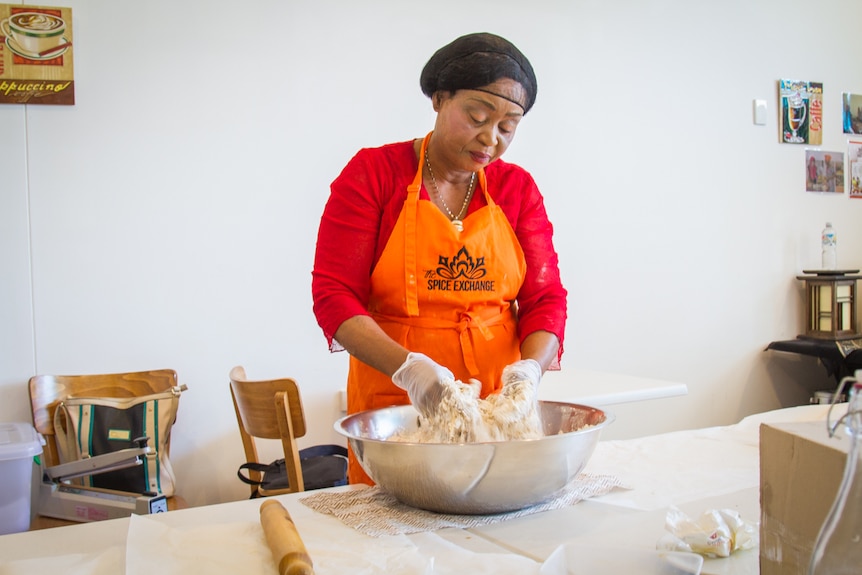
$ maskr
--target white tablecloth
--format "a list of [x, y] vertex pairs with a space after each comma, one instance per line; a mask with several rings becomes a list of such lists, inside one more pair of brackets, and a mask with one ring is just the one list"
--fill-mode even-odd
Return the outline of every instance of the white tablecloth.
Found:
[[[566, 572], [559, 559], [576, 546], [620, 561], [628, 557], [644, 566], [643, 554], [655, 555], [655, 544], [664, 533], [665, 512], [672, 503], [693, 517], [709, 508], [734, 508], [748, 520], [759, 521], [759, 424], [767, 422], [825, 420], [828, 406], [815, 405], [774, 411], [749, 417], [735, 425], [670, 433], [628, 440], [600, 441], [585, 471], [593, 474], [615, 476], [630, 487], [562, 508], [468, 529], [452, 529], [372, 538], [327, 515], [316, 512], [299, 502], [308, 492], [278, 497], [289, 510], [314, 562], [317, 575], [342, 573], [439, 575], [451, 573], [480, 573], [553, 575]], [[249, 500], [153, 515], [0, 536], [0, 575], [41, 572], [84, 573], [235, 573], [238, 564], [244, 572], [276, 573], [259, 525], [259, 500]], [[706, 559], [702, 573], [713, 575], [758, 574], [758, 552], [755, 548], [724, 559]]]

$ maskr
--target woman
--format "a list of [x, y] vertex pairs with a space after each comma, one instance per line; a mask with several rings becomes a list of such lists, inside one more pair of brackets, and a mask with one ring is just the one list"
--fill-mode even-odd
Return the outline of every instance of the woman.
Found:
[[[500, 390], [504, 382], [528, 379], [537, 387], [545, 369], [559, 369], [566, 318], [566, 292], [561, 283], [552, 233], [541, 195], [529, 173], [500, 159], [536, 98], [536, 79], [530, 63], [516, 47], [501, 37], [485, 33], [462, 36], [436, 52], [423, 69], [419, 83], [437, 114], [433, 132], [424, 138], [359, 151], [331, 185], [331, 194], [320, 223], [312, 285], [315, 315], [333, 350], [344, 348], [351, 354], [347, 390], [349, 413], [411, 402], [421, 412], [431, 414], [442, 398], [445, 379], [481, 381], [481, 397]], [[351, 454], [349, 482], [371, 482]]]

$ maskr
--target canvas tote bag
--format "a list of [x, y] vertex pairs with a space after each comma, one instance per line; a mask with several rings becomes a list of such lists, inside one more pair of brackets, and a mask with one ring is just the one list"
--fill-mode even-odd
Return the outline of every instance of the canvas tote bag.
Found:
[[167, 451], [172, 427], [176, 419], [180, 395], [188, 386], [180, 385], [161, 393], [137, 397], [114, 398], [104, 397], [68, 397], [58, 407], [55, 413], [54, 426], [60, 462], [64, 463], [137, 446], [136, 439], [147, 436], [151, 452], [145, 456], [142, 465], [82, 477], [81, 485], [137, 493], [154, 493], [171, 497], [175, 492], [175, 479]]

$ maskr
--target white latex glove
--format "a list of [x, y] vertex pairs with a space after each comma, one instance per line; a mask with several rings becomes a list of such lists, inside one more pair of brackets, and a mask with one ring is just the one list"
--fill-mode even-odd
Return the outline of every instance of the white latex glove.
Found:
[[522, 359], [505, 367], [502, 373], [502, 381], [505, 393], [505, 388], [518, 382], [524, 381], [529, 382], [533, 389], [534, 397], [537, 392], [542, 376], [542, 370], [541, 366], [536, 360], [530, 359]]
[[454, 375], [450, 370], [438, 364], [425, 355], [420, 353], [410, 352], [401, 367], [393, 374], [392, 379], [396, 386], [407, 391], [410, 401], [419, 412], [426, 416], [432, 414], [442, 400], [446, 389], [443, 383], [443, 379], [454, 380]]

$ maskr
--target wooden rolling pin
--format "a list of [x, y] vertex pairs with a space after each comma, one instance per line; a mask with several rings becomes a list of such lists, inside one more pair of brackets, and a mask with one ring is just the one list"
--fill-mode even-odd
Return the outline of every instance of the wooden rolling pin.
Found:
[[311, 559], [289, 513], [280, 502], [274, 499], [268, 499], [261, 504], [260, 511], [260, 520], [268, 544], [278, 568], [279, 575], [314, 575]]

